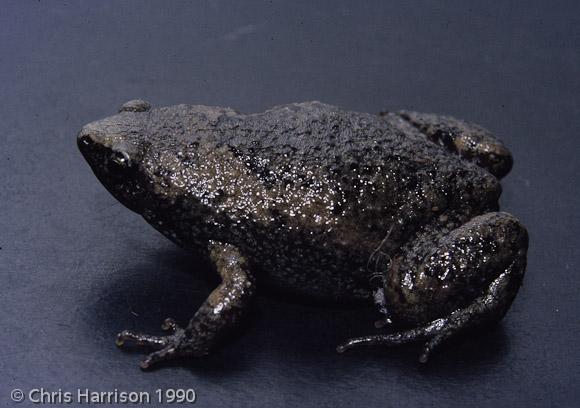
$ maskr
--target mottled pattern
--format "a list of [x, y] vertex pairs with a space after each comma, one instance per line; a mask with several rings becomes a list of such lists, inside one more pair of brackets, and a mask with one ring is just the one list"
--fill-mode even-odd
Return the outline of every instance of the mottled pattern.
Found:
[[344, 302], [376, 299], [382, 311], [399, 322], [421, 324], [466, 305], [486, 291], [491, 283], [510, 263], [528, 240], [514, 240], [503, 228], [506, 215], [488, 216], [483, 223], [477, 216], [497, 210], [501, 188], [498, 179], [511, 168], [511, 156], [502, 143], [480, 127], [449, 118], [405, 112], [376, 115], [344, 111], [315, 101], [277, 107], [259, 114], [244, 115], [227, 108], [184, 105], [154, 109], [145, 101], [135, 100], [123, 105], [119, 114], [84, 126], [79, 135], [79, 146], [98, 177], [115, 197], [145, 218], [155, 228], [181, 246], [207, 255], [209, 242], [234, 247], [247, 262], [247, 269], [260, 288], [269, 288], [291, 295], [318, 300]]

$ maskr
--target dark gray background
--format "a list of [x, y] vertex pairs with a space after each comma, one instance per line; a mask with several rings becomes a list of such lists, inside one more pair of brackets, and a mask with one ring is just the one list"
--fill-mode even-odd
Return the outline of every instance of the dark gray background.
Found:
[[[579, 406], [580, 391], [578, 238], [579, 226], [578, 160], [580, 123], [580, 7], [578, 2], [380, 1], [365, 2], [133, 1], [0, 1], [0, 387], [0, 402], [8, 404], [11, 388], [73, 391], [82, 386], [96, 391], [194, 387], [201, 407], [240, 406], [377, 406], [384, 407], [437, 406]], [[481, 123], [503, 138], [515, 156], [515, 167], [503, 184], [502, 208], [519, 216], [530, 232], [529, 265], [525, 282], [508, 316], [496, 330], [467, 337], [441, 350], [427, 367], [417, 365], [417, 347], [355, 352], [340, 356], [334, 353], [335, 344], [346, 337], [370, 332], [374, 312], [303, 306], [261, 297], [248, 329], [227, 348], [188, 367], [174, 366], [144, 374], [137, 368], [140, 353], [122, 353], [112, 344], [115, 332], [127, 328], [157, 332], [162, 319], [172, 315], [184, 323], [211, 288], [196, 262], [119, 204], [100, 185], [76, 149], [75, 136], [82, 124], [114, 113], [123, 102], [136, 97], [148, 99], [154, 106], [193, 103], [229, 106], [245, 112], [259, 111], [277, 104], [316, 99], [348, 109], [373, 112], [401, 108], [444, 113]]]

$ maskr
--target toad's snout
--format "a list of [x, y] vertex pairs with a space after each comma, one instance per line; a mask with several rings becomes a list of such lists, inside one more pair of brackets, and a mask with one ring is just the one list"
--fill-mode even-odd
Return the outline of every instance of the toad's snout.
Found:
[[77, 144], [82, 153], [84, 149], [85, 149], [91, 146], [95, 143], [92, 137], [91, 136], [91, 129], [87, 126], [85, 126], [78, 132], [77, 137]]

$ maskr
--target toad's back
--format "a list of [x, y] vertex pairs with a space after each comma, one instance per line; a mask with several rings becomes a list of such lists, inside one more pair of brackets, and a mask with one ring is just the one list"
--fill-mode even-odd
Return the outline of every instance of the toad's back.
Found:
[[313, 158], [326, 160], [358, 155], [367, 159], [368, 165], [379, 164], [388, 156], [398, 155], [403, 159], [410, 155], [414, 157], [422, 150], [428, 156], [437, 156], [441, 160], [447, 161], [447, 154], [430, 142], [417, 130], [403, 121], [386, 120], [375, 115], [340, 110], [333, 106], [317, 102], [305, 102], [279, 106], [258, 114], [244, 115], [227, 108], [198, 105], [180, 105], [152, 110], [150, 114], [148, 134], [163, 139], [168, 132], [180, 134], [185, 142], [217, 141], [244, 149], [270, 149], [269, 154], [273, 155], [295, 153], [303, 159]]
[[[364, 297], [368, 295], [368, 260], [388, 234], [390, 239], [380, 248], [387, 257], [414, 231], [445, 212], [448, 221], [461, 222], [496, 205], [499, 192], [497, 180], [484, 170], [443, 150], [402, 119], [385, 119], [374, 115], [341, 111], [334, 107], [316, 102], [280, 106], [259, 114], [242, 115], [225, 108], [182, 105], [150, 111], [148, 134], [156, 142], [155, 149], [158, 155], [182, 156], [179, 165], [185, 169], [180, 183], [205, 177], [203, 191], [195, 188], [184, 189], [213, 209], [220, 232], [216, 238], [236, 245], [251, 258], [255, 269], [267, 276], [262, 281], [319, 297]], [[188, 237], [182, 233], [178, 240], [187, 245]], [[405, 231], [393, 230], [394, 226], [404, 226]], [[183, 220], [174, 220], [174, 224], [188, 224]], [[196, 149], [183, 149], [194, 144]], [[172, 138], [163, 137], [171, 132]]]

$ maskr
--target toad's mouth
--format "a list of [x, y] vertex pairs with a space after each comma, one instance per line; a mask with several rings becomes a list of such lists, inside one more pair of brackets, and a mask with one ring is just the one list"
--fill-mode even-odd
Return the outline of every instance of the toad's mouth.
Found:
[[95, 142], [89, 135], [78, 134], [77, 143], [80, 151], [92, 170], [96, 177], [112, 196], [131, 211], [142, 214], [144, 210], [143, 199], [144, 192], [138, 179], [138, 175], [134, 168], [119, 169], [117, 165], [111, 160], [112, 154], [112, 149]]

